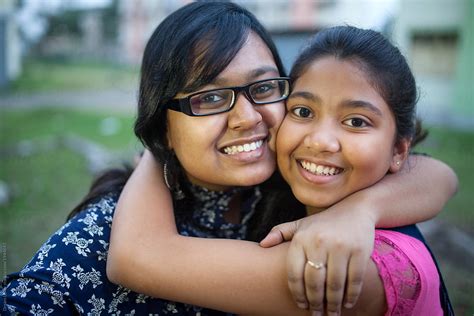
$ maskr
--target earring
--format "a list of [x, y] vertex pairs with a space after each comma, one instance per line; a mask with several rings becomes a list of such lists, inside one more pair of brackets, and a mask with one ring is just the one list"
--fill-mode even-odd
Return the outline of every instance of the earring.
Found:
[[164, 180], [167, 187], [170, 191], [172, 191], [168, 178], [168, 172], [167, 163], [165, 162], [163, 166], [163, 168]]
[[400, 165], [400, 161], [396, 161], [396, 165], [399, 166]]
[[179, 184], [177, 183], [175, 187], [176, 188], [172, 188], [170, 184], [169, 177], [168, 166], [166, 161], [163, 166], [163, 170], [164, 180], [167, 187], [172, 193], [175, 199], [177, 200], [181, 200], [185, 198], [185, 194], [184, 193], [180, 188]]

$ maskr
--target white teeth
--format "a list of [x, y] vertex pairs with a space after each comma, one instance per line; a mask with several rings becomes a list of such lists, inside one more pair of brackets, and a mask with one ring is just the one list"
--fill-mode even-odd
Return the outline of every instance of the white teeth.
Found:
[[263, 143], [263, 140], [259, 140], [254, 142], [248, 143], [242, 145], [232, 146], [225, 147], [223, 150], [225, 153], [231, 155], [243, 152], [249, 152], [257, 149], [261, 147]]
[[329, 173], [330, 167], [325, 167], [323, 171], [323, 172], [325, 175], [329, 175]]
[[314, 163], [306, 161], [301, 161], [300, 163], [303, 168], [308, 171], [312, 173], [317, 175], [321, 175], [330, 176], [338, 174], [343, 171], [343, 169], [327, 166], [322, 165], [318, 165]]
[[319, 175], [320, 174], [323, 172], [324, 166], [320, 165], [317, 165], [316, 171]]

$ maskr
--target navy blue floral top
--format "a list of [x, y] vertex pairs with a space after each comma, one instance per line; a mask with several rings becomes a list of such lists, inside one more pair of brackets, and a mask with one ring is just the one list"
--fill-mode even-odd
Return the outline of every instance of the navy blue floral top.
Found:
[[[39, 250], [32, 259], [21, 271], [8, 275], [0, 294], [1, 298], [0, 304], [2, 315], [19, 314], [44, 315], [75, 315], [79, 314], [96, 315], [226, 315], [222, 313], [190, 305], [153, 298], [111, 283], [106, 276], [106, 261], [113, 216], [119, 193], [106, 195], [95, 203], [90, 205], [59, 229]], [[244, 239], [246, 235], [246, 224], [251, 216], [261, 195], [258, 188], [252, 189], [244, 203], [242, 213], [242, 220], [240, 224], [230, 224], [224, 218], [224, 214], [228, 208], [231, 197], [235, 194], [235, 190], [228, 192], [214, 192], [195, 186], [190, 187], [197, 200], [196, 207], [192, 215], [184, 219], [176, 218], [178, 229], [182, 235], [201, 237]]]

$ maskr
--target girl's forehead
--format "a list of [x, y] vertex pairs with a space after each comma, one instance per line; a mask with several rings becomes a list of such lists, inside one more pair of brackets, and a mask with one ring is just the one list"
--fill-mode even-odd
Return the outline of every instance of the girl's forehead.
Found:
[[383, 97], [376, 88], [366, 70], [357, 63], [350, 60], [342, 60], [332, 57], [324, 57], [313, 62], [307, 68], [294, 82], [293, 88], [288, 103], [290, 104], [295, 100], [305, 100], [312, 104], [330, 106], [334, 109], [363, 108], [379, 115], [391, 110]]
[[294, 78], [294, 82], [293, 87], [296, 91], [301, 88], [312, 90], [335, 89], [339, 88], [341, 89], [337, 95], [345, 94], [343, 93], [350, 91], [347, 86], [354, 86], [364, 90], [375, 90], [370, 79], [370, 77], [366, 70], [357, 63], [351, 60], [339, 59], [332, 56], [326, 56], [318, 59], [310, 63], [306, 69], [301, 73], [299, 77]]
[[215, 73], [209, 74], [218, 67], [218, 60], [213, 59], [208, 56], [205, 56], [206, 52], [203, 52], [203, 56], [201, 62], [194, 62], [188, 76], [186, 87], [182, 92], [190, 93], [199, 90], [211, 89], [215, 87], [236, 86], [245, 84], [267, 77], [278, 77], [280, 73], [275, 61], [272, 53], [267, 44], [253, 31], [249, 32], [240, 48], [221, 72], [216, 74]]

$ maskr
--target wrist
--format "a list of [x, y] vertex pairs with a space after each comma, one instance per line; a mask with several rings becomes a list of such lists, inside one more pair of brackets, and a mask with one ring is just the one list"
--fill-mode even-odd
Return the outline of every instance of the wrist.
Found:
[[347, 198], [352, 206], [357, 206], [352, 208], [354, 210], [362, 217], [368, 218], [375, 226], [379, 223], [380, 218], [380, 214], [379, 210], [380, 208], [378, 204], [378, 200], [374, 199], [377, 195], [373, 193], [371, 195], [369, 188], [356, 192]]

